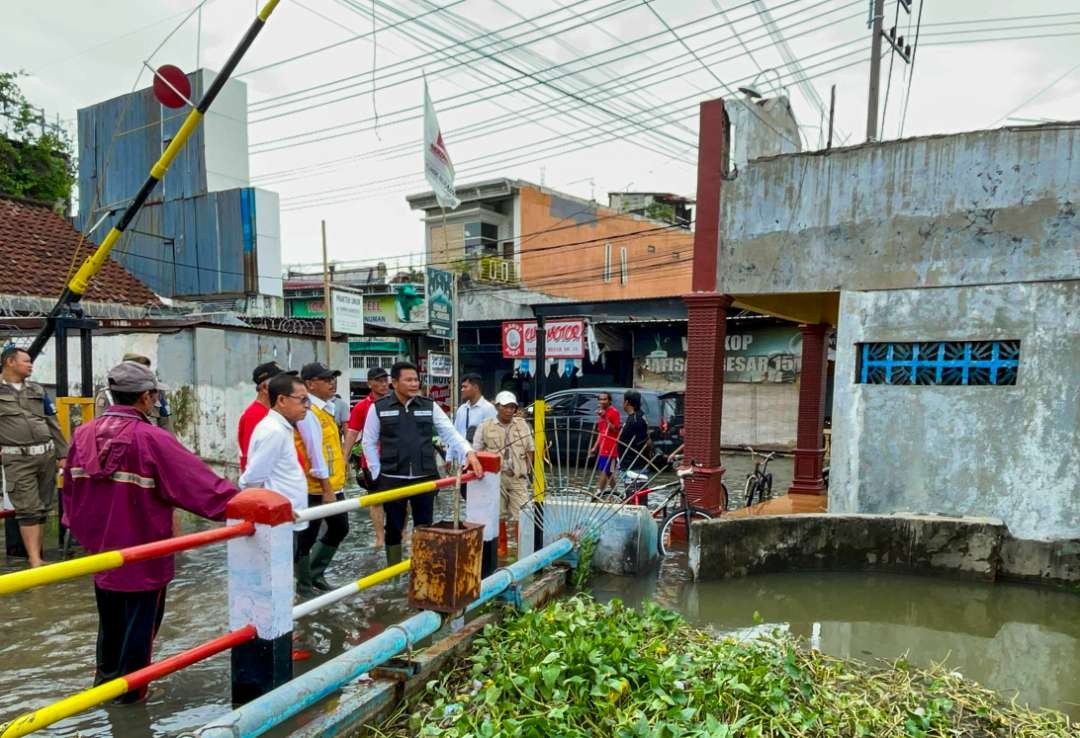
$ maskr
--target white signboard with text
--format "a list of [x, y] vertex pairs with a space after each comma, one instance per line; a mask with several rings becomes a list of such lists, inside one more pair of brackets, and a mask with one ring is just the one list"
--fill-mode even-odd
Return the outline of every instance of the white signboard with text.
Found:
[[[545, 322], [545, 358], [550, 359], [582, 359], [586, 354], [586, 331], [584, 319], [554, 319]], [[533, 321], [503, 321], [502, 326], [502, 349], [504, 358], [513, 359], [535, 358], [537, 323]]]
[[361, 292], [332, 286], [331, 290], [332, 316], [331, 323], [333, 331], [349, 335], [364, 336], [364, 296]]

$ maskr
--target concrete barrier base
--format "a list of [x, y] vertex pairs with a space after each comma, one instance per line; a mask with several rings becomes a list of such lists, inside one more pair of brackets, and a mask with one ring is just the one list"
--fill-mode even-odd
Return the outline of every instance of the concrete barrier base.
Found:
[[1000, 519], [898, 514], [887, 515], [802, 514], [798, 515], [724, 518], [693, 523], [691, 530], [690, 566], [696, 580], [707, 580], [761, 573], [806, 570], [868, 570], [919, 573], [941, 573], [990, 581], [1003, 578], [1066, 586], [1080, 582], [1080, 540], [1034, 541], [1013, 538]]
[[[549, 545], [566, 534], [578, 531], [583, 527], [590, 527], [599, 531], [599, 537], [592, 561], [593, 568], [604, 573], [619, 575], [637, 575], [651, 569], [657, 558], [657, 524], [646, 508], [639, 506], [625, 506], [621, 507], [611, 504], [552, 499], [544, 503], [543, 511], [543, 546]], [[518, 532], [519, 556], [526, 556], [534, 550], [534, 520], [532, 508], [526, 508], [522, 513]]]

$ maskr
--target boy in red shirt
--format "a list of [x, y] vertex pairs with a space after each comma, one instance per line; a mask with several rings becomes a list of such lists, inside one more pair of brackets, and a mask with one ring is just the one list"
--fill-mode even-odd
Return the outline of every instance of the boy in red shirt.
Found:
[[602, 495], [609, 484], [614, 491], [615, 484], [615, 466], [618, 455], [617, 446], [621, 423], [621, 417], [618, 411], [612, 405], [611, 394], [601, 391], [598, 395], [598, 406], [597, 437], [589, 451], [589, 456], [598, 455], [597, 467], [599, 474], [599, 487], [598, 492]]

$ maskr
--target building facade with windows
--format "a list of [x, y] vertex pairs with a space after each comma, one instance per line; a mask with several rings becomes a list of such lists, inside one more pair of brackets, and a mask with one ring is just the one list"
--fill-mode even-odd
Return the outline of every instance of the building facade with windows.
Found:
[[[834, 150], [759, 157], [739, 167], [739, 176], [704, 192], [699, 171], [698, 207], [708, 197], [718, 199], [716, 253], [701, 265], [715, 270], [715, 287], [704, 290], [690, 310], [690, 361], [706, 367], [719, 353], [706, 339], [694, 344], [695, 315], [706, 334], [728, 310], [743, 307], [802, 323], [802, 374], [794, 491], [820, 490], [822, 394], [804, 380], [823, 373], [828, 336], [835, 330], [835, 371], [829, 511], [852, 513], [916, 512], [999, 517], [1016, 537], [1039, 539], [1080, 538], [1080, 371], [1080, 163], [1080, 123], [1057, 123], [874, 143]], [[725, 102], [713, 101], [702, 106], [715, 125], [703, 129], [702, 148], [727, 141]]]
[[688, 200], [671, 195], [655, 195], [665, 201], [650, 199], [641, 212], [668, 216], [667, 209], [648, 209], [653, 202], [677, 203], [670, 208], [670, 216], [657, 219], [629, 212], [631, 204], [620, 201], [612, 208], [521, 180], [502, 178], [463, 185], [455, 189], [461, 205], [453, 211], [442, 212], [431, 192], [407, 196], [410, 208], [424, 212], [426, 254], [430, 264], [462, 273], [465, 288], [474, 283], [488, 288], [510, 285], [572, 300], [609, 300], [677, 296], [689, 290], [693, 248]]

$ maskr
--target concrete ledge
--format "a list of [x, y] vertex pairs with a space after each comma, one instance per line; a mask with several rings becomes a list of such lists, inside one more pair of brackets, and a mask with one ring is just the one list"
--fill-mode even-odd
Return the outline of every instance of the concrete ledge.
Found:
[[882, 515], [803, 514], [717, 519], [692, 523], [690, 565], [696, 580], [722, 579], [760, 573], [808, 570], [858, 571], [863, 570], [914, 573], [938, 573], [990, 581], [1005, 578], [1071, 587], [1080, 581], [1080, 540], [1039, 541], [1014, 539], [1003, 522], [997, 519], [904, 514]]
[[[437, 633], [433, 644], [421, 651], [394, 659], [371, 673], [372, 681], [360, 684], [352, 683], [327, 705], [320, 714], [305, 720], [303, 725], [289, 733], [289, 738], [329, 738], [333, 736], [365, 735], [365, 726], [376, 724], [390, 715], [400, 704], [425, 688], [427, 681], [435, 677], [455, 659], [463, 656], [486, 625], [497, 622], [505, 615], [504, 611], [496, 610], [477, 617], [458, 631], [442, 635]], [[537, 607], [556, 597], [566, 588], [570, 570], [559, 565], [536, 575], [519, 595], [524, 608]]]

